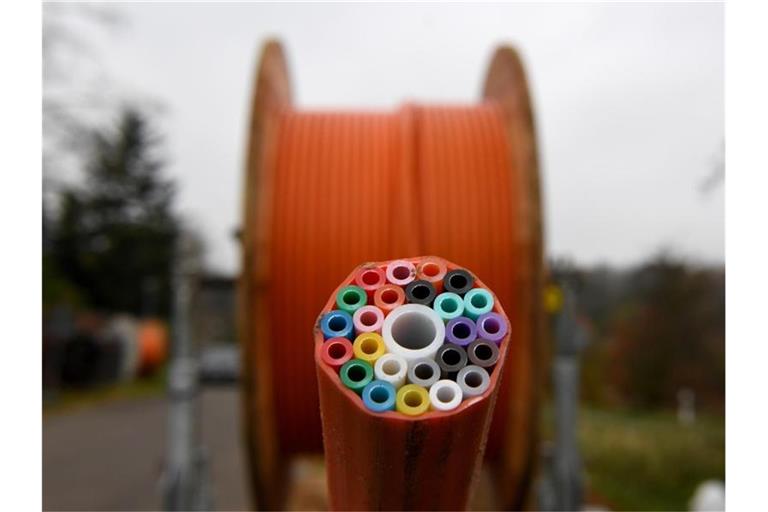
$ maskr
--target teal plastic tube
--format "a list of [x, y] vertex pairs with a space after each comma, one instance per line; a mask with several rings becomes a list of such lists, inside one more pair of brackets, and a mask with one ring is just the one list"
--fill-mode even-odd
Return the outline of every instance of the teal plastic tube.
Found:
[[464, 315], [476, 321], [479, 316], [489, 312], [493, 309], [494, 303], [494, 299], [492, 294], [483, 288], [474, 288], [465, 294], [464, 299]]
[[439, 294], [434, 301], [433, 308], [438, 315], [446, 322], [463, 315], [465, 306], [462, 297], [455, 293], [449, 292]]

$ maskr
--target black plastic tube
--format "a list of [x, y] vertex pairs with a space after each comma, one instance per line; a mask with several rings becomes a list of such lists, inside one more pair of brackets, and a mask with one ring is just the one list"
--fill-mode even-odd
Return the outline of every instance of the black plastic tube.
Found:
[[447, 273], [444, 278], [444, 290], [450, 292], [458, 294], [462, 296], [474, 287], [474, 278], [472, 274], [466, 270], [462, 269], [456, 269], [458, 270], [453, 270]]
[[436, 354], [435, 359], [441, 371], [441, 378], [455, 379], [457, 373], [467, 364], [468, 358], [467, 354], [463, 347], [453, 344], [444, 344], [438, 350]]
[[471, 365], [472, 364], [487, 369], [489, 372], [497, 364], [499, 357], [499, 350], [495, 343], [480, 339], [478, 339], [470, 344], [467, 348], [467, 355]]
[[430, 307], [436, 296], [436, 291], [433, 285], [425, 280], [417, 280], [408, 284], [405, 289], [406, 299], [407, 303], [420, 304]]

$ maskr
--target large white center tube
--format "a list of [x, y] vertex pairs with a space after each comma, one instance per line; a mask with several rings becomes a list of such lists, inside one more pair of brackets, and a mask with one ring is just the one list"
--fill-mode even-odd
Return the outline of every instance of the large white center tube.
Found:
[[426, 306], [418, 304], [408, 304], [396, 308], [386, 317], [382, 328], [382, 337], [389, 352], [399, 355], [406, 359], [409, 365], [417, 359], [426, 358], [434, 359], [437, 351], [444, 341], [445, 335], [445, 327], [443, 321], [435, 311]]

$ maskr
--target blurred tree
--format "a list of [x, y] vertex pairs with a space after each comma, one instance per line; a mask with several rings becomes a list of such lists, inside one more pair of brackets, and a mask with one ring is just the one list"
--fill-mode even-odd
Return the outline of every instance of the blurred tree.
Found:
[[55, 220], [49, 212], [43, 209], [43, 254], [42, 259], [43, 305], [50, 305], [67, 304], [71, 306], [78, 306], [82, 305], [82, 298], [78, 289], [66, 276], [62, 274], [57, 261], [53, 254], [54, 246], [52, 235], [54, 228]]
[[697, 404], [720, 411], [724, 403], [725, 276], [723, 267], [700, 267], [663, 252], [639, 266], [624, 270], [601, 266], [583, 268], [565, 260], [555, 260], [550, 264], [555, 281], [568, 284], [576, 293], [579, 309], [592, 335], [592, 342], [585, 351], [582, 378], [583, 397], [590, 403], [602, 405], [627, 405], [645, 408], [673, 407], [680, 388], [695, 390]]
[[636, 270], [630, 277], [630, 288], [636, 291], [633, 300], [620, 310], [610, 334], [609, 380], [619, 389], [625, 401], [634, 406], [644, 407], [673, 406], [680, 388], [690, 388], [696, 392], [697, 402], [720, 409], [724, 403], [725, 321], [724, 286], [725, 278], [723, 270], [699, 269], [665, 255], [660, 257]]
[[180, 225], [171, 210], [174, 193], [173, 184], [161, 176], [163, 162], [158, 153], [159, 139], [153, 131], [146, 116], [136, 109], [128, 108], [123, 111], [116, 127], [106, 133], [96, 133], [93, 137], [84, 186], [63, 188], [60, 211], [50, 232], [50, 265], [65, 281], [79, 288], [84, 301], [92, 307], [113, 311], [167, 315], [170, 307], [170, 275], [173, 253], [173, 242]]

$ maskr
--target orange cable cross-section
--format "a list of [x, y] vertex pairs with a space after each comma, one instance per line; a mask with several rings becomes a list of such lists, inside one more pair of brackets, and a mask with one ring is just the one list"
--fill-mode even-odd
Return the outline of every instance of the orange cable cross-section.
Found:
[[435, 254], [475, 271], [506, 307], [511, 326], [510, 343], [485, 457], [495, 464], [502, 506], [523, 508], [531, 482], [536, 457], [537, 345], [541, 333], [540, 290], [543, 277], [538, 180], [530, 106], [521, 65], [514, 51], [504, 47], [495, 54], [487, 80], [484, 100], [478, 105], [407, 105], [392, 112], [295, 111], [291, 106], [287, 70], [281, 46], [272, 42], [264, 48], [256, 85], [245, 187], [242, 275], [240, 285], [240, 328], [244, 359], [244, 402], [246, 437], [251, 458], [253, 487], [261, 508], [281, 508], [284, 498], [285, 458], [291, 454], [321, 452], [322, 443], [317, 386], [313, 357], [312, 328], [329, 292], [361, 261], [384, 261], [408, 255]]

